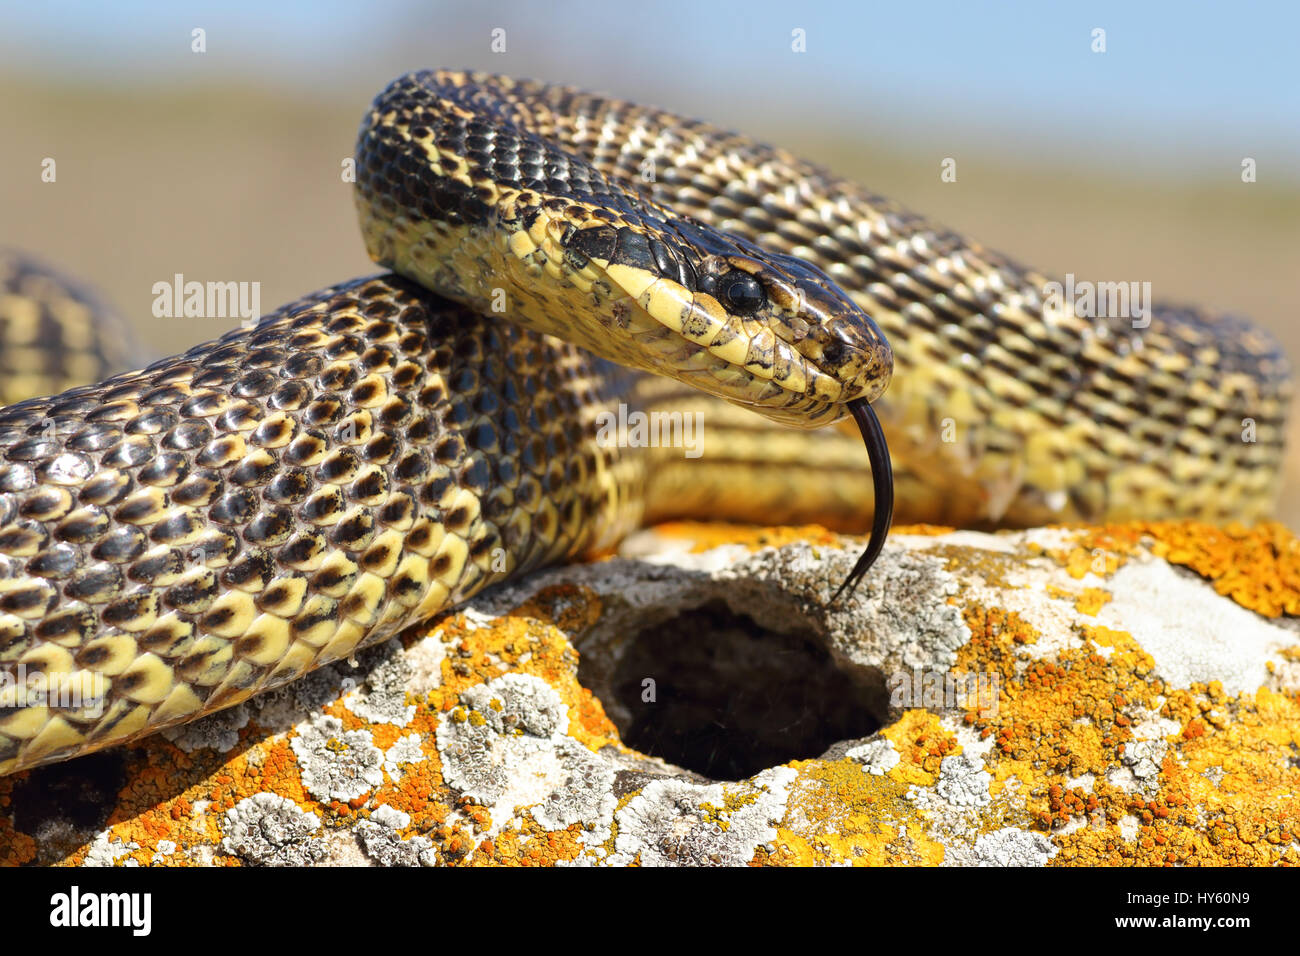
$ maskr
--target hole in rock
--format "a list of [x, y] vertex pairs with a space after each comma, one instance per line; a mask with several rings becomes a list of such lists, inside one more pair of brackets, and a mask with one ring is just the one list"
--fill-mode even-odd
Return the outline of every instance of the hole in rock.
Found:
[[38, 824], [55, 809], [75, 826], [95, 829], [104, 823], [116, 799], [118, 791], [125, 782], [125, 761], [121, 751], [110, 751], [81, 757], [75, 760], [34, 769], [14, 786], [11, 803], [16, 828], [23, 829]]
[[582, 650], [579, 678], [601, 701], [628, 746], [715, 780], [740, 780], [787, 761], [817, 757], [839, 741], [867, 736], [879, 728], [887, 699], [879, 672], [841, 668], [811, 633], [782, 633], [764, 627], [752, 618], [734, 613], [721, 601], [715, 601]]

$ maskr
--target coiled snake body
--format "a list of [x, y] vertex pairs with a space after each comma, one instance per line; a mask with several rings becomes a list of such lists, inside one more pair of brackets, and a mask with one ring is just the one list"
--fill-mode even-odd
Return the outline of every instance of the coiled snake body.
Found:
[[[859, 446], [841, 431], [799, 432], [877, 408], [893, 449], [900, 517], [963, 524], [1170, 516], [1253, 518], [1268, 513], [1276, 492], [1290, 373], [1273, 339], [1240, 321], [1210, 320], [1189, 309], [1156, 308], [1151, 325], [1044, 311], [1045, 279], [786, 153], [669, 113], [552, 86], [459, 72], [422, 72], [397, 79], [372, 105], [359, 136], [357, 206], [370, 255], [396, 272], [319, 291], [219, 340], [135, 372], [0, 409], [0, 769], [3, 773], [121, 743], [238, 702], [452, 606], [502, 578], [613, 542], [642, 521], [682, 514], [865, 527], [874, 505]], [[701, 410], [709, 431], [698, 463], [670, 449], [623, 449], [598, 439], [598, 416], [624, 402], [641, 409]], [[45, 321], [22, 296], [23, 270], [8, 268], [0, 320], [35, 328]]]

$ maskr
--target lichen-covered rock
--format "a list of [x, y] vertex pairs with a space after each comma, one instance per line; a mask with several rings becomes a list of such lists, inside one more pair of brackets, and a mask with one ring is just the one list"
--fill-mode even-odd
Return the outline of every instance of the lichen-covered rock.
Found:
[[1217, 529], [1182, 522], [993, 534], [900, 528], [856, 594], [831, 607], [828, 600], [856, 557], [855, 544], [817, 528], [751, 530], [701, 525], [660, 526], [626, 542], [619, 557], [542, 573], [482, 595], [468, 606], [282, 689], [129, 750], [113, 751], [0, 779], [0, 862], [96, 865], [643, 865], [934, 864], [953, 865], [1300, 864], [1300, 543], [1279, 525]]

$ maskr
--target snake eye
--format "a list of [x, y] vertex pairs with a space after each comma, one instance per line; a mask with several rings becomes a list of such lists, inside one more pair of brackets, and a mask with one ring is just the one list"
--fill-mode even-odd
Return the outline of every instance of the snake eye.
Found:
[[751, 315], [765, 304], [766, 298], [760, 284], [750, 275], [741, 271], [734, 271], [726, 274], [718, 280], [718, 296], [729, 311], [742, 315]]

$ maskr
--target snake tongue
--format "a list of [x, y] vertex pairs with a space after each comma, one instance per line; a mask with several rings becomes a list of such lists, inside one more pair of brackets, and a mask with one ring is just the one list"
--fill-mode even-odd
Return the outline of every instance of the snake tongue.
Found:
[[871, 534], [867, 547], [859, 558], [849, 576], [829, 602], [834, 605], [845, 592], [851, 593], [876, 560], [884, 546], [892, 520], [894, 493], [892, 468], [888, 446], [876, 413], [864, 398], [850, 402], [848, 407], [858, 425], [868, 451], [874, 486], [874, 513]]

